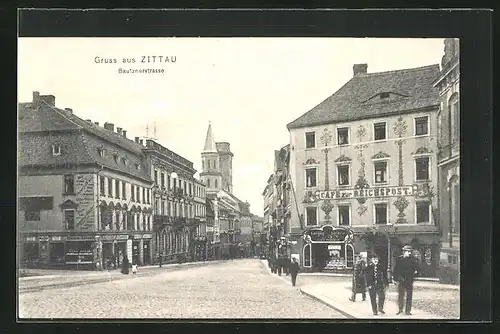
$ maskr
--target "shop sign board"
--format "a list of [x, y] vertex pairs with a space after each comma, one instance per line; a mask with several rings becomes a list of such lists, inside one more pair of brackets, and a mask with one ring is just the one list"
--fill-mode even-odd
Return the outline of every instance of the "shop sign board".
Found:
[[61, 241], [63, 240], [62, 236], [52, 236], [51, 239], [53, 241]]
[[410, 185], [411, 186], [392, 186], [380, 187], [361, 189], [336, 189], [332, 190], [320, 191], [319, 190], [315, 192], [315, 200], [334, 199], [341, 199], [352, 198], [356, 199], [361, 198], [380, 198], [400, 196], [412, 196], [414, 192], [414, 186]]
[[141, 235], [134, 235], [134, 237], [132, 238], [137, 239], [141, 239]]
[[145, 234], [142, 236], [144, 239], [148, 239], [152, 238], [152, 235], [150, 234]]
[[92, 236], [88, 235], [75, 235], [71, 236], [67, 236], [67, 240], [70, 241], [93, 241], [96, 239]]
[[341, 245], [328, 245], [328, 250], [339, 250], [341, 249]]
[[29, 242], [36, 242], [36, 237], [32, 236], [28, 236], [27, 238], [26, 236], [26, 241]]
[[39, 239], [39, 241], [46, 242], [44, 241], [49, 241], [49, 237], [47, 236], [40, 236]]

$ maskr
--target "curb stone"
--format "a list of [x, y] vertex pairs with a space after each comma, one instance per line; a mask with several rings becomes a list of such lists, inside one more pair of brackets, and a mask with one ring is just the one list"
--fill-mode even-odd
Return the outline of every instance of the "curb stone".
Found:
[[299, 289], [301, 293], [315, 300], [320, 302], [325, 305], [340, 313], [347, 318], [353, 319], [357, 318], [355, 317], [341, 309], [334, 306], [330, 303], [318, 297], [313, 294], [306, 292], [301, 288]]

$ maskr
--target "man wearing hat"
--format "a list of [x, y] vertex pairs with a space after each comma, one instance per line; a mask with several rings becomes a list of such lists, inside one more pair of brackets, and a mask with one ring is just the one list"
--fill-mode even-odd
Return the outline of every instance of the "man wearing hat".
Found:
[[401, 314], [403, 310], [405, 296], [406, 294], [406, 300], [405, 315], [411, 315], [412, 298], [414, 277], [418, 272], [418, 265], [416, 261], [411, 257], [412, 250], [411, 246], [407, 245], [402, 248], [403, 254], [396, 261], [393, 274], [394, 280], [398, 282], [398, 302], [399, 310], [397, 314]]
[[[380, 265], [379, 260], [377, 254], [372, 254], [370, 264], [365, 268], [366, 285], [367, 285], [372, 307], [373, 313], [374, 315], [378, 315], [378, 313], [385, 314], [384, 310], [385, 292], [389, 284], [387, 275], [387, 271]], [[378, 298], [378, 304], [377, 301], [377, 296]]]

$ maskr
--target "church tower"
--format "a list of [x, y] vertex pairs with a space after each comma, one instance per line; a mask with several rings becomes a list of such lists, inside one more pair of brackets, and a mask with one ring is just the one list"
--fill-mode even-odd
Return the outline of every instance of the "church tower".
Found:
[[216, 147], [219, 155], [220, 169], [222, 176], [222, 189], [229, 193], [233, 194], [232, 173], [232, 162], [233, 154], [230, 150], [230, 143], [226, 142], [217, 142]]
[[202, 181], [207, 187], [207, 193], [216, 193], [221, 190], [223, 186], [222, 175], [220, 168], [219, 154], [217, 150], [217, 146], [215, 142], [214, 137], [210, 123], [209, 122], [204, 148], [201, 154], [202, 158], [202, 173], [200, 173], [200, 177]]

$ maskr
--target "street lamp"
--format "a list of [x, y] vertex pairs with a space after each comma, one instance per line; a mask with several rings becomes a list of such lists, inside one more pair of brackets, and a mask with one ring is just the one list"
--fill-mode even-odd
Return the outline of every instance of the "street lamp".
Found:
[[391, 283], [392, 280], [391, 271], [391, 257], [392, 259], [391, 252], [391, 237], [392, 227], [394, 226], [390, 221], [388, 222], [387, 223], [387, 229], [388, 249], [388, 255], [387, 274], [388, 279]]

